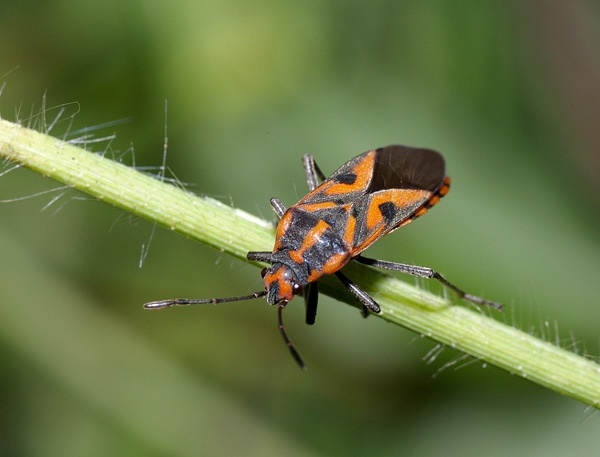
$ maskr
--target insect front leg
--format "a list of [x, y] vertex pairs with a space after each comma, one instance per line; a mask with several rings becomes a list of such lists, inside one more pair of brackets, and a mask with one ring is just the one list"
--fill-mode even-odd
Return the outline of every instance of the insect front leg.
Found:
[[286, 209], [279, 199], [275, 198], [271, 198], [270, 202], [272, 207], [274, 211], [280, 220], [282, 218], [286, 211]]
[[317, 311], [318, 301], [318, 283], [314, 282], [315, 283], [310, 283], [304, 287], [303, 293], [306, 309], [306, 315], [305, 320], [306, 324], [311, 325], [315, 323]]
[[385, 261], [358, 256], [354, 260], [364, 264], [379, 268], [408, 274], [419, 277], [430, 279], [435, 279], [452, 290], [461, 298], [481, 306], [489, 306], [501, 311], [504, 307], [499, 303], [487, 300], [480, 297], [469, 294], [465, 292], [445, 279], [442, 275], [430, 268], [394, 262]]
[[307, 154], [303, 156], [303, 165], [309, 189], [312, 192], [319, 184], [319, 179], [321, 182], [326, 180], [326, 178], [316, 163], [312, 155]]
[[268, 263], [273, 263], [271, 262], [272, 256], [272, 252], [260, 252], [252, 251], [247, 253], [247, 259], [251, 261], [256, 261]]

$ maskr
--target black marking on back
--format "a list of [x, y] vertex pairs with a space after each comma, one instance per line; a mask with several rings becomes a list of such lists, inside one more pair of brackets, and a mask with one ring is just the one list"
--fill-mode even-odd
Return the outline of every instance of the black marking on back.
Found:
[[354, 173], [345, 173], [339, 175], [334, 178], [334, 181], [341, 184], [351, 185], [355, 183], [358, 176]]
[[379, 209], [382, 215], [386, 222], [386, 224], [390, 224], [393, 221], [398, 209], [394, 203], [390, 202], [384, 202], [379, 205]]

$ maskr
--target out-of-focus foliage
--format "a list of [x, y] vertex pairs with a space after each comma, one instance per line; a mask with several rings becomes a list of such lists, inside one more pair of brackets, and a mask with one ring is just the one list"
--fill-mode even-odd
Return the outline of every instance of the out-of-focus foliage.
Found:
[[[101, 126], [92, 132], [97, 139], [117, 133], [117, 139], [89, 146], [135, 166], [158, 166], [162, 162], [165, 120], [164, 101], [168, 100], [168, 165], [173, 175], [195, 192], [210, 195], [270, 219], [269, 197], [277, 196], [288, 206], [307, 191], [299, 157], [311, 152], [326, 173], [361, 151], [395, 142], [435, 148], [445, 153], [453, 191], [430, 214], [373, 246], [369, 256], [433, 266], [463, 288], [508, 304], [500, 319], [578, 352], [597, 357], [600, 260], [599, 228], [600, 100], [600, 11], [594, 2], [391, 1], [359, 2], [195, 1], [44, 2], [7, 0], [0, 7], [0, 114], [71, 138], [84, 135], [83, 127]], [[59, 186], [25, 170], [16, 170], [0, 175], [0, 314], [1, 409], [0, 450], [1, 455], [434, 455], [594, 455], [600, 445], [597, 414], [589, 414], [581, 405], [374, 318], [362, 320], [355, 309], [323, 298], [316, 326], [304, 326], [300, 299], [286, 309], [287, 328], [310, 368], [300, 373], [280, 341], [274, 310], [259, 302], [145, 313], [140, 305], [148, 300], [178, 296], [208, 297], [242, 294], [261, 288], [258, 270], [110, 208], [68, 192], [54, 202], [52, 194], [11, 202]], [[138, 268], [141, 253], [148, 249], [142, 269]]]

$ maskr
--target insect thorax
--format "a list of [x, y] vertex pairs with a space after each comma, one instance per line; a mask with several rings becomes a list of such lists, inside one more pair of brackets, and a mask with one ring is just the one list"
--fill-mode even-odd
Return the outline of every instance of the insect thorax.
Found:
[[287, 212], [291, 212], [291, 220], [284, 233], [278, 238], [272, 258], [273, 265], [278, 264], [283, 264], [291, 271], [296, 281], [302, 286], [306, 285], [317, 280], [324, 275], [331, 274], [340, 269], [351, 259], [351, 248], [343, 239], [338, 229], [328, 222], [312, 213], [292, 206]]

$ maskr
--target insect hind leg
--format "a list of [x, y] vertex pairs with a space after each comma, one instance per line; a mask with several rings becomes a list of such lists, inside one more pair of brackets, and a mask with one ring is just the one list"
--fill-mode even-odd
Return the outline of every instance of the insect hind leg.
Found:
[[354, 260], [364, 264], [379, 268], [408, 274], [419, 277], [430, 279], [434, 279], [438, 281], [448, 288], [452, 290], [461, 298], [481, 306], [488, 306], [496, 309], [502, 312], [503, 306], [499, 303], [484, 299], [474, 295], [469, 294], [448, 281], [440, 274], [431, 268], [400, 263], [367, 258], [362, 256], [358, 256]]
[[311, 192], [319, 185], [319, 181], [324, 181], [327, 179], [316, 163], [312, 155], [307, 154], [303, 156], [303, 165], [309, 189]]

